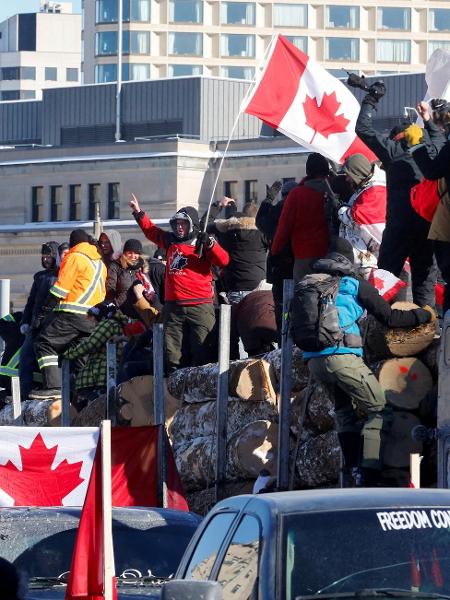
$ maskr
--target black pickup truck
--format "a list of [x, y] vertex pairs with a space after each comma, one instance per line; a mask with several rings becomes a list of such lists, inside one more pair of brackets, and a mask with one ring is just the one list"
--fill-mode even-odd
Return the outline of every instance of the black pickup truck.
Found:
[[163, 600], [219, 600], [308, 600], [312, 598], [364, 598], [368, 597], [435, 598], [450, 598], [450, 490], [412, 489], [337, 489], [302, 491], [232, 497], [219, 503], [211, 510], [194, 535], [181, 561], [174, 580], [163, 585]]

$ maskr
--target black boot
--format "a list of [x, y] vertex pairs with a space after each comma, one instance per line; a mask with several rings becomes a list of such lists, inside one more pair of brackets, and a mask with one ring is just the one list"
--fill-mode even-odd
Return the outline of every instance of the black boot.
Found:
[[359, 433], [351, 432], [345, 432], [341, 433], [338, 433], [338, 437], [343, 457], [342, 483], [343, 487], [358, 487], [359, 485], [358, 466], [360, 462], [361, 445], [361, 437]]

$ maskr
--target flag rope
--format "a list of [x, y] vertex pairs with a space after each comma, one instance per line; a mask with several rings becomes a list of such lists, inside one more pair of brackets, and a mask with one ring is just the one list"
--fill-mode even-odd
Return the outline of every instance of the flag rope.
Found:
[[273, 34], [270, 42], [267, 47], [261, 60], [256, 70], [255, 75], [249, 86], [240, 106], [239, 110], [230, 133], [229, 134], [225, 148], [222, 154], [217, 173], [211, 194], [206, 215], [203, 226], [203, 231], [205, 232], [207, 227], [212, 203], [214, 198], [217, 186], [221, 173], [224, 161], [240, 117], [243, 112], [245, 106], [258, 81], [260, 72], [264, 68], [264, 64], [269, 53], [272, 49], [277, 38], [278, 34]]

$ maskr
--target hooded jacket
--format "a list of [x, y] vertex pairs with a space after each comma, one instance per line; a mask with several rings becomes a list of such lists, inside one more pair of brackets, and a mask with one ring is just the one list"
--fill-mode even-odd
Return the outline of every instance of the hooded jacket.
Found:
[[[355, 276], [354, 266], [349, 259], [340, 254], [333, 252], [313, 264], [314, 272], [341, 276], [336, 304], [338, 312], [340, 326], [348, 333], [352, 333], [360, 336], [358, 321], [362, 316], [365, 310], [388, 328], [399, 327], [411, 328], [429, 322], [431, 313], [421, 308], [404, 311], [391, 308], [390, 304], [383, 299], [374, 286], [366, 281]], [[328, 347], [319, 352], [304, 352], [305, 359], [321, 356], [327, 356], [337, 354], [354, 354], [362, 357], [363, 348], [338, 347]]]
[[224, 279], [227, 291], [247, 291], [254, 290], [265, 277], [266, 273], [266, 260], [267, 246], [261, 233], [257, 228], [255, 222], [255, 217], [241, 216], [235, 216], [227, 219], [220, 219], [208, 226], [207, 231], [214, 234], [223, 248], [228, 252], [230, 259], [229, 263], [224, 271]]
[[0, 363], [0, 386], [5, 387], [10, 393], [11, 387], [10, 382], [10, 378], [14, 376], [18, 376], [18, 368], [20, 357], [20, 349], [24, 341], [24, 337], [20, 331], [20, 325], [22, 314], [21, 312], [12, 313], [0, 318], [0, 337], [4, 340], [5, 348]]
[[23, 313], [21, 324], [26, 324], [31, 325], [35, 317], [41, 312], [46, 300], [50, 289], [57, 279], [59, 263], [58, 243], [52, 241], [45, 244], [52, 249], [52, 255], [55, 259], [55, 263], [53, 267], [49, 269], [44, 269], [37, 272], [33, 277], [33, 283]]
[[[285, 201], [281, 213], [279, 222], [272, 245], [271, 250], [274, 255], [283, 252], [286, 245], [290, 243], [295, 259], [300, 259], [325, 256], [327, 252], [329, 243], [329, 229], [325, 207], [325, 194], [330, 189], [326, 185], [326, 180], [312, 180], [306, 176], [295, 189], [291, 191]], [[322, 182], [322, 189], [312, 185], [313, 182]]]
[[103, 257], [107, 265], [114, 260], [116, 260], [120, 257], [122, 250], [122, 245], [121, 234], [117, 230], [111, 229], [102, 233], [107, 236], [111, 245], [112, 249], [112, 254], [107, 257]]
[[136, 272], [142, 268], [144, 264], [143, 259], [139, 258], [135, 265], [129, 265], [123, 255], [119, 258], [111, 262], [107, 269], [106, 288], [106, 299], [113, 303], [120, 308], [127, 302], [127, 293], [136, 279]]
[[103, 301], [105, 297], [105, 291], [106, 269], [101, 256], [96, 246], [87, 242], [81, 242], [71, 248], [64, 258], [60, 268], [57, 280], [50, 290], [50, 294], [60, 301], [54, 310], [79, 314], [85, 314], [89, 308]]
[[222, 248], [218, 242], [214, 242], [213, 246], [198, 256], [195, 248], [196, 236], [186, 241], [179, 240], [174, 233], [165, 231], [155, 225], [144, 212], [140, 211], [139, 213], [133, 213], [138, 224], [146, 237], [160, 247], [166, 249], [166, 260], [165, 301], [187, 306], [213, 302], [212, 275], [211, 266], [225, 267], [229, 261], [228, 253]]

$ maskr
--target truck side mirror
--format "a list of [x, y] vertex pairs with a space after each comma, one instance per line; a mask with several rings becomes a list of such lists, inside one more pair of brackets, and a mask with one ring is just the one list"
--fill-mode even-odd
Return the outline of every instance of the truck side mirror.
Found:
[[161, 600], [223, 600], [223, 588], [219, 582], [211, 581], [179, 580], [172, 580], [165, 583], [162, 587]]

